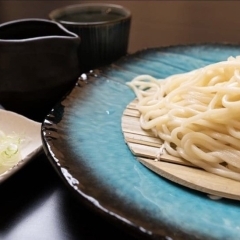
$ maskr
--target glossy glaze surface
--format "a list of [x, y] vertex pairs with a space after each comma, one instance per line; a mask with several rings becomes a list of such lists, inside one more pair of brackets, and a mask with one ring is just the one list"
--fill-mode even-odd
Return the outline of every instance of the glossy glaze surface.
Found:
[[0, 85], [0, 103], [7, 109], [16, 112], [37, 121], [42, 121], [46, 115], [56, 103], [67, 91], [73, 87], [80, 74], [77, 52], [80, 42], [79, 37], [75, 34], [70, 32], [62, 26], [52, 21], [43, 19], [28, 18], [7, 22], [0, 25], [0, 74], [1, 78]]
[[132, 154], [124, 142], [121, 129], [121, 119], [122, 113], [128, 103], [136, 97], [124, 83], [139, 74], [150, 74], [158, 78], [162, 78], [177, 73], [189, 71], [217, 61], [224, 60], [230, 56], [237, 56], [240, 52], [240, 46], [234, 46], [217, 44], [205, 45], [180, 46], [145, 50], [129, 56], [110, 66], [87, 75], [83, 75], [79, 83], [61, 103], [57, 104], [51, 113], [46, 118], [43, 124], [42, 131], [45, 151], [57, 171], [67, 185], [80, 199], [105, 216], [130, 230], [145, 237], [153, 237], [169, 239], [240, 239], [240, 202], [223, 199], [219, 200], [212, 200], [205, 194], [180, 186], [158, 176], [139, 163]]
[[81, 3], [76, 5], [72, 5], [57, 9], [49, 13], [49, 18], [60, 23], [70, 31], [77, 34], [81, 39], [81, 43], [78, 50], [78, 54], [81, 72], [83, 72], [107, 65], [127, 54], [131, 20], [131, 12], [127, 9], [119, 5], [104, 3]]

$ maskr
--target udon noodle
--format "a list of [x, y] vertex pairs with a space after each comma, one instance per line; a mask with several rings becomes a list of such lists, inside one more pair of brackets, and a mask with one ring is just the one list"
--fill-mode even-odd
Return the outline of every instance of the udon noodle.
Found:
[[155, 135], [164, 141], [161, 149], [174, 156], [180, 157], [203, 169], [214, 174], [240, 181], [240, 56], [235, 58], [231, 57], [226, 61], [216, 63], [185, 73], [178, 74], [170, 76], [165, 79], [157, 79], [148, 75], [142, 75], [138, 76], [131, 81], [127, 83], [134, 91], [138, 100], [137, 108], [140, 112], [140, 124], [143, 129], [152, 130]]

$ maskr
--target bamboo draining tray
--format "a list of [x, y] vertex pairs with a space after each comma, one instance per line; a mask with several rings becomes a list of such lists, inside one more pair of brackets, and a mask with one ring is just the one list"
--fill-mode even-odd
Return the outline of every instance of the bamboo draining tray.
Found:
[[137, 100], [133, 100], [126, 108], [122, 116], [122, 130], [125, 140], [131, 151], [143, 165], [165, 178], [182, 185], [211, 195], [212, 196], [217, 196], [231, 199], [240, 200], [240, 182], [212, 174], [194, 166], [183, 159], [175, 157], [165, 154], [161, 156], [161, 161], [156, 161], [156, 156], [162, 143], [161, 139], [155, 137], [152, 132], [141, 129], [139, 119], [140, 114], [136, 107]]

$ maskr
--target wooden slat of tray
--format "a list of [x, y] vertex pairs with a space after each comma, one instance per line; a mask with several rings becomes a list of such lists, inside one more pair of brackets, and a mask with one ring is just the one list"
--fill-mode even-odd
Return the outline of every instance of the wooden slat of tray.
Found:
[[232, 199], [240, 200], [240, 186], [239, 182], [216, 175], [207, 172], [197, 168], [193, 168], [185, 166], [167, 162], [159, 161], [155, 161], [143, 158], [137, 158], [141, 163], [156, 173], [172, 181], [193, 189], [204, 192], [214, 195]]
[[139, 117], [140, 115], [139, 111], [138, 111], [135, 109], [126, 109], [125, 114], [125, 116], [128, 116]]
[[180, 158], [169, 155], [165, 153], [161, 156], [161, 161], [156, 161], [156, 156], [162, 144], [161, 139], [155, 137], [152, 132], [143, 130], [140, 126], [139, 119], [140, 114], [136, 108], [137, 101], [135, 100], [129, 104], [125, 110], [122, 117], [122, 131], [126, 142], [132, 152], [143, 165], [158, 174], [172, 181], [187, 187], [209, 194], [232, 199], [240, 200], [240, 182], [230, 179], [215, 175], [193, 166], [192, 164], [185, 160]]
[[[155, 159], [156, 161], [156, 151], [157, 153], [159, 149], [158, 147], [148, 146], [145, 144], [140, 144], [129, 142], [128, 141], [128, 145], [133, 154], [138, 157], [144, 157], [154, 161]], [[172, 163], [189, 166], [194, 167], [194, 165], [188, 162], [183, 159], [172, 156], [168, 154], [163, 154], [161, 157], [161, 161], [171, 162]]]

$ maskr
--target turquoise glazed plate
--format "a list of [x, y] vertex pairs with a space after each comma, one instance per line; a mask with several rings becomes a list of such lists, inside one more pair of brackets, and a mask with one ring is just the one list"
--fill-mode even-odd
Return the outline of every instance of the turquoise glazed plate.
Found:
[[138, 237], [157, 239], [214, 239], [223, 240], [227, 239], [240, 240], [240, 202], [226, 199], [214, 200], [205, 194], [183, 187], [157, 175], [139, 163], [130, 151], [124, 140], [121, 127], [121, 120], [122, 114], [127, 105], [136, 97], [125, 83], [140, 74], [149, 74], [157, 78], [164, 78], [173, 74], [186, 72], [218, 61], [225, 60], [230, 56], [240, 55], [240, 46], [223, 44], [202, 44], [204, 45], [175, 46], [153, 49], [147, 49], [126, 57], [108, 67], [93, 71], [88, 74], [83, 74], [74, 88], [61, 102], [57, 104], [44, 120], [42, 130], [43, 147], [50, 161], [65, 183], [80, 200], [101, 214], [125, 229], [130, 233]]

